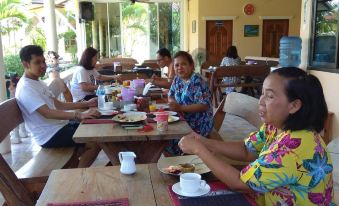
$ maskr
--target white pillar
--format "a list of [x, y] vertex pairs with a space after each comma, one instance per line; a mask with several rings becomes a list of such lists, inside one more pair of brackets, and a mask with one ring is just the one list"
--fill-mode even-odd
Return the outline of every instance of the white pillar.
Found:
[[2, 102], [6, 100], [7, 98], [6, 86], [5, 81], [5, 70], [4, 65], [3, 52], [1, 36], [1, 31], [0, 33], [0, 102]]
[[57, 35], [56, 22], [55, 9], [55, 5], [54, 0], [44, 0], [44, 8], [45, 24], [44, 24], [46, 36], [47, 50], [50, 51], [50, 50], [53, 51], [58, 52], [58, 44]]
[[76, 34], [77, 50], [77, 54], [78, 60], [80, 60], [82, 53], [85, 49], [85, 46], [87, 46], [83, 44], [84, 40], [82, 24], [79, 22], [81, 21], [80, 18], [79, 4], [79, 0], [74, 0], [75, 10], [76, 29]]
[[93, 48], [98, 49], [99, 49], [98, 36], [98, 34], [97, 23], [95, 19], [93, 22], [92, 20], [92, 36]]
[[99, 21], [99, 46], [100, 54], [100, 58], [103, 58], [103, 55], [102, 54], [104, 50], [104, 26], [102, 18], [100, 18]]

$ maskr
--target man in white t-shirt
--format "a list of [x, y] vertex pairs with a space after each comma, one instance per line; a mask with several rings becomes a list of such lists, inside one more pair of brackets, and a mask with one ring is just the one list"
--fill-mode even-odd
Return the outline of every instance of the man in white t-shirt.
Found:
[[[68, 110], [84, 109], [93, 106], [97, 106], [97, 99], [76, 103], [60, 102], [50, 91], [46, 84], [39, 80], [39, 77], [45, 76], [46, 68], [45, 59], [43, 55], [43, 51], [40, 46], [32, 45], [24, 46], [20, 51], [20, 58], [25, 69], [25, 73], [18, 83], [15, 96], [24, 119], [27, 129], [32, 135], [36, 143], [45, 148], [50, 148], [74, 146], [83, 146], [76, 143], [72, 140], [73, 135], [79, 124], [68, 120], [82, 120], [88, 118], [94, 118], [100, 116], [100, 113], [95, 109], [89, 109], [85, 112], [69, 111]], [[80, 159], [78, 167], [87, 167], [91, 165], [100, 150], [97, 144], [85, 144], [86, 148]]]
[[158, 50], [156, 56], [158, 65], [163, 69], [163, 68], [167, 68], [167, 78], [162, 78], [158, 77], [155, 75], [152, 76], [152, 80], [150, 81], [155, 85], [164, 88], [168, 89], [171, 87], [175, 74], [172, 60], [171, 55], [169, 50], [165, 48], [162, 48]]

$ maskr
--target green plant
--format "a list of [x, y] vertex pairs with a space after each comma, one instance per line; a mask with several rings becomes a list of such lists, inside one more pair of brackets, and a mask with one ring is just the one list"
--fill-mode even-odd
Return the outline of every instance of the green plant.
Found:
[[19, 55], [7, 55], [5, 56], [4, 57], [4, 62], [5, 70], [7, 74], [12, 73], [16, 73], [20, 76], [22, 76], [24, 72], [24, 69], [21, 62]]

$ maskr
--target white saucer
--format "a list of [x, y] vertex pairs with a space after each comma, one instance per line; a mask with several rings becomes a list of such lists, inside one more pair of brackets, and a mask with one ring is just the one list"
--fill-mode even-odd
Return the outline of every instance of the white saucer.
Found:
[[210, 191], [210, 187], [207, 183], [204, 188], [200, 188], [197, 192], [193, 193], [186, 193], [182, 191], [180, 186], [180, 182], [177, 183], [172, 186], [172, 188], [173, 192], [179, 195], [189, 197], [194, 197], [201, 196], [206, 194]]
[[103, 111], [111, 111], [116, 110], [116, 107], [112, 107], [110, 108], [101, 108], [98, 110]]
[[[163, 111], [165, 112], [172, 116], [178, 115], [177, 114], [177, 112], [171, 111]], [[160, 112], [150, 112], [153, 113], [155, 116], [156, 114], [157, 113], [162, 113]]]
[[113, 113], [117, 113], [117, 111], [115, 110], [100, 110], [98, 111], [102, 114], [101, 115], [105, 116], [109, 116], [115, 114]]
[[137, 110], [138, 109], [134, 109], [126, 111], [123, 109], [119, 110], [122, 112], [136, 112]]

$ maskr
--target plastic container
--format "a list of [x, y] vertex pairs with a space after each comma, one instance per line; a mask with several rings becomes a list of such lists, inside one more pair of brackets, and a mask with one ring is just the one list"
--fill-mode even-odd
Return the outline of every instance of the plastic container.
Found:
[[135, 91], [134, 89], [127, 88], [123, 88], [121, 92], [122, 96], [122, 100], [125, 101], [134, 101]]
[[161, 132], [167, 131], [168, 129], [168, 118], [169, 114], [166, 112], [156, 112], [158, 113], [154, 113], [156, 114], [156, 118], [155, 119], [157, 122], [157, 130]]
[[280, 39], [280, 54], [279, 63], [281, 67], [297, 67], [300, 65], [301, 61], [301, 45], [302, 41], [300, 37], [296, 36], [285, 36]]
[[145, 86], [145, 83], [144, 79], [136, 79], [132, 81], [132, 85], [133, 87], [136, 91], [136, 95], [142, 95], [143, 90]]
[[103, 110], [104, 109], [105, 97], [105, 89], [103, 85], [99, 85], [99, 88], [98, 86], [96, 94], [98, 97], [98, 108], [99, 110]]

